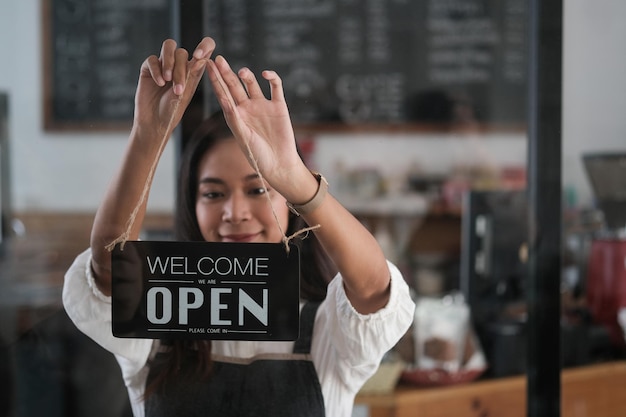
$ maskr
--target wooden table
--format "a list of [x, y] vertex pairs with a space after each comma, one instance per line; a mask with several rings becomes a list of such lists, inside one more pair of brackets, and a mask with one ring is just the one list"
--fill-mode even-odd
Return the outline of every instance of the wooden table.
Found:
[[[368, 417], [526, 417], [526, 376], [512, 377], [488, 380], [453, 386], [432, 388], [419, 388], [401, 385], [392, 394], [356, 396], [355, 407], [366, 408]], [[626, 362], [608, 362], [595, 365], [563, 370], [561, 390], [561, 417], [626, 417]]]

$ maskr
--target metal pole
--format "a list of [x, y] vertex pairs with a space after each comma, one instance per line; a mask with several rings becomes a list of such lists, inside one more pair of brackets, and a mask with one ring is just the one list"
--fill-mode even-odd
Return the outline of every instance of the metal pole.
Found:
[[[193, 0], [173, 0], [174, 35], [177, 40], [179, 45], [185, 48], [191, 53], [195, 48], [205, 34], [203, 34], [203, 1]], [[192, 133], [207, 115], [204, 103], [205, 92], [201, 85], [197, 90], [181, 120], [178, 130], [179, 138], [179, 151], [182, 151], [187, 143]], [[206, 73], [201, 82], [207, 82]]]
[[561, 269], [561, 141], [562, 54], [562, 0], [529, 0], [529, 12], [528, 131], [528, 185], [529, 213], [528, 324], [527, 415], [531, 417], [560, 417], [560, 374], [561, 370], [560, 351], [560, 291]]

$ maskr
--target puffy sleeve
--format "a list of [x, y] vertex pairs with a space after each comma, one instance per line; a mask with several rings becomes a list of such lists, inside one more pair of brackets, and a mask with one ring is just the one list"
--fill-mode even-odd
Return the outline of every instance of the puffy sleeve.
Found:
[[87, 249], [77, 257], [65, 275], [63, 290], [63, 305], [69, 316], [79, 330], [91, 338], [118, 358], [124, 378], [127, 381], [137, 374], [145, 366], [152, 348], [153, 340], [149, 339], [117, 338], [112, 335], [111, 298], [102, 294], [95, 284], [91, 268], [91, 250]]
[[[361, 314], [354, 309], [346, 295], [341, 276], [336, 276], [329, 285], [326, 299], [320, 307], [316, 321], [315, 338], [320, 343], [312, 348], [327, 351], [319, 357], [335, 360], [342, 369], [343, 383], [357, 391], [363, 383], [375, 373], [384, 354], [389, 351], [408, 330], [414, 318], [415, 305], [410, 296], [408, 286], [397, 267], [388, 261], [391, 278], [390, 298], [386, 306], [372, 314]], [[320, 367], [333, 367], [332, 363], [325, 364], [321, 363]]]

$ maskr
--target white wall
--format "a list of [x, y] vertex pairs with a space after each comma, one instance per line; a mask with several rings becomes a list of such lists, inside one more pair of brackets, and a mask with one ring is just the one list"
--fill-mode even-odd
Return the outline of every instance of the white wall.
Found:
[[565, 186], [574, 186], [578, 192], [580, 202], [584, 204], [591, 199], [591, 192], [580, 159], [582, 153], [593, 151], [607, 151], [619, 150], [626, 153], [626, 52], [626, 0], [564, 0], [564, 54], [563, 65], [564, 69], [563, 116], [563, 181]]
[[[34, 210], [90, 211], [95, 209], [124, 149], [126, 135], [97, 133], [51, 134], [42, 130], [41, 89], [40, 0], [2, 1], [0, 5], [0, 90], [10, 93], [10, 119], [9, 123], [12, 175], [12, 198], [15, 211]], [[626, 0], [565, 0], [563, 156], [564, 184], [575, 187], [582, 205], [590, 202], [589, 188], [580, 161], [581, 151], [626, 149], [626, 55], [622, 52], [626, 43]], [[350, 138], [328, 135], [318, 143], [315, 159], [322, 170], [331, 170], [338, 154], [343, 156], [348, 164], [366, 164], [372, 161], [385, 161], [385, 167], [403, 167], [415, 160], [436, 171], [441, 171], [466, 158], [487, 159], [496, 164], [516, 164], [525, 161], [526, 144], [524, 138], [499, 135], [490, 138], [470, 139], [452, 136], [441, 137], [393, 135], [371, 135]], [[149, 207], [155, 210], [171, 210], [174, 191], [174, 151], [170, 143], [157, 172]]]

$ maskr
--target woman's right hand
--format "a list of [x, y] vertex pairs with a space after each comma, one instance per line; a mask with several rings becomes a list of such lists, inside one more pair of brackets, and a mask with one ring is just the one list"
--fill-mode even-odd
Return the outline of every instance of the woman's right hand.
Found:
[[150, 56], [142, 63], [135, 99], [135, 109], [133, 126], [124, 156], [117, 172], [111, 181], [95, 217], [91, 235], [92, 259], [91, 266], [97, 286], [106, 296], [111, 294], [111, 255], [108, 248], [116, 243], [138, 239], [146, 208], [148, 191], [153, 177], [152, 171], [162, 152], [164, 142], [168, 140], [181, 118], [195, 92], [215, 46], [213, 39], [207, 37], [200, 42], [194, 51], [190, 60], [186, 49], [176, 47], [176, 42], [170, 39], [163, 42], [160, 56]]
[[197, 45], [190, 60], [188, 51], [177, 46], [176, 41], [168, 39], [163, 42], [161, 49], [160, 56], [152, 55], [142, 63], [135, 99], [134, 128], [155, 129], [151, 133], [160, 138], [170, 135], [181, 119], [183, 114], [195, 92], [205, 69], [207, 62], [215, 48], [215, 43], [212, 38], [206, 37]]

